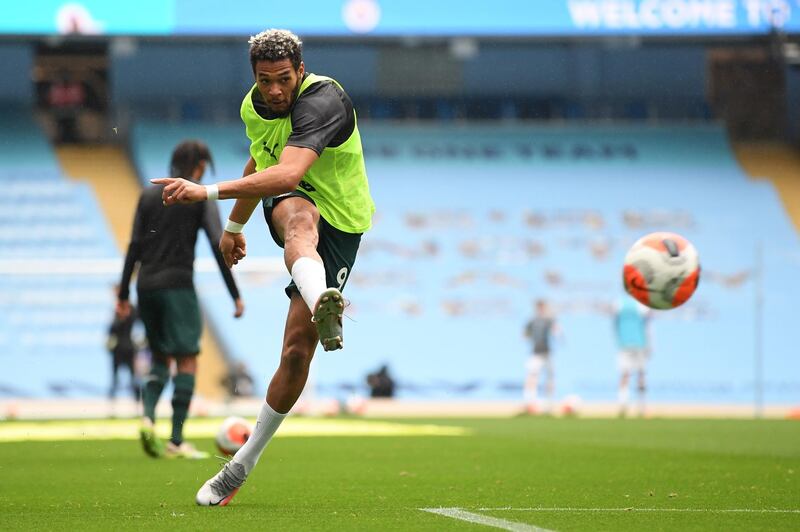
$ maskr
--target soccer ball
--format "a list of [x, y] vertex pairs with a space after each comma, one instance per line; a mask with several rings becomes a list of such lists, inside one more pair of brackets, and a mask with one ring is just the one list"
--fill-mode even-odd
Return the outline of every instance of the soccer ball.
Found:
[[223, 422], [218, 431], [216, 438], [216, 444], [218, 449], [223, 453], [227, 455], [232, 455], [236, 453], [248, 439], [252, 432], [252, 426], [246, 419], [239, 417], [228, 417]]
[[573, 394], [565, 396], [561, 404], [561, 414], [566, 417], [577, 416], [580, 411], [582, 403], [580, 396]]
[[692, 296], [698, 285], [700, 274], [700, 267], [697, 251], [688, 240], [677, 234], [665, 232], [657, 232], [642, 237], [630, 248], [625, 257], [623, 276], [625, 290], [633, 297], [643, 304], [655, 309], [670, 309], [682, 305]]

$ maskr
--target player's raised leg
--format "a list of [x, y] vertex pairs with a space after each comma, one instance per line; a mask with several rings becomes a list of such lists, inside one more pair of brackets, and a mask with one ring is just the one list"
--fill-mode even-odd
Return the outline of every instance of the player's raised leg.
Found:
[[344, 300], [338, 288], [328, 288], [325, 266], [318, 251], [320, 215], [315, 205], [305, 198], [299, 197], [289, 197], [279, 202], [273, 209], [272, 220], [276, 231], [284, 243], [284, 258], [286, 266], [292, 276], [293, 281], [313, 316], [320, 342], [326, 352], [343, 348], [342, 327], [342, 315], [344, 307]]

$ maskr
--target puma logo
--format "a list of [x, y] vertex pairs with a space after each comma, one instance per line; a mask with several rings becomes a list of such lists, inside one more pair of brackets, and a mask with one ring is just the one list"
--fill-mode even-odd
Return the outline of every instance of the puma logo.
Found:
[[316, 188], [314, 186], [307, 182], [303, 180], [301, 180], [297, 186], [301, 188], [308, 192], [316, 192]]
[[277, 161], [279, 159], [278, 158], [275, 152], [278, 150], [279, 145], [280, 144], [276, 142], [272, 148], [270, 149], [265, 141], [261, 144], [263, 145], [263, 150], [267, 152], [270, 156], [272, 158]]

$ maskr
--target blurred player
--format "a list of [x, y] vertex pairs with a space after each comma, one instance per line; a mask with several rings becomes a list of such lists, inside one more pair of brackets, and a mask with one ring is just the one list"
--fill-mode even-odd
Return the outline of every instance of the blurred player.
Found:
[[391, 375], [389, 371], [388, 365], [384, 364], [375, 372], [367, 375], [366, 382], [370, 389], [370, 397], [375, 398], [390, 398], [394, 397], [396, 384], [394, 379]]
[[[117, 306], [118, 315], [124, 316], [130, 313], [129, 284], [135, 265], [139, 264], [137, 286], [139, 315], [144, 325], [153, 360], [151, 369], [142, 389], [144, 414], [140, 435], [145, 452], [154, 457], [166, 456], [171, 457], [200, 458], [209, 456], [197, 450], [190, 443], [183, 441], [183, 429], [194, 390], [202, 322], [193, 280], [196, 239], [201, 228], [205, 231], [212, 245], [212, 249], [235, 306], [234, 315], [238, 318], [243, 314], [244, 306], [232, 274], [216, 244], [222, 232], [218, 209], [214, 203], [181, 206], [168, 209], [162, 204], [162, 186], [150, 186], [143, 191], [139, 200], [121, 280]], [[194, 182], [199, 182], [212, 158], [206, 145], [197, 141], [186, 141], [177, 146], [171, 155], [170, 176], [187, 176]], [[172, 378], [174, 388], [172, 402], [172, 435], [166, 446], [156, 437], [154, 430], [156, 404], [170, 376], [170, 364], [174, 360], [178, 371]]]
[[[134, 369], [134, 362], [137, 351], [137, 347], [132, 337], [132, 329], [138, 317], [138, 313], [135, 307], [131, 305], [126, 315], [122, 315], [115, 309], [114, 315], [109, 328], [106, 346], [112, 359], [112, 379], [109, 394], [109, 400], [115, 401], [118, 389], [120, 369], [124, 368], [128, 370], [130, 381], [130, 389], [134, 400], [138, 402], [140, 393], [136, 373]], [[114, 285], [115, 298], [118, 298], [120, 289], [119, 285]]]
[[[535, 304], [535, 315], [526, 325], [524, 332], [526, 337], [531, 341], [532, 354], [526, 363], [526, 378], [524, 386], [524, 396], [526, 404], [526, 412], [530, 414], [542, 413], [549, 414], [553, 406], [554, 392], [554, 376], [551, 353], [552, 336], [559, 334], [559, 327], [547, 303], [543, 300], [537, 300]], [[540, 374], [544, 370], [546, 400], [540, 409], [537, 392], [539, 384]]]
[[368, 186], [361, 141], [351, 100], [335, 80], [306, 72], [302, 57], [302, 45], [297, 36], [287, 30], [267, 30], [250, 39], [250, 59], [256, 83], [244, 96], [240, 114], [251, 142], [249, 159], [241, 179], [221, 182], [218, 186], [202, 187], [188, 180], [165, 179], [153, 181], [165, 185], [163, 199], [167, 205], [215, 199], [238, 198], [219, 245], [229, 265], [235, 264], [247, 255], [242, 228], [260, 201], [263, 205], [265, 218], [274, 241], [284, 249], [284, 262], [293, 279], [285, 291], [290, 300], [279, 367], [273, 377], [252, 435], [229, 463], [197, 491], [196, 502], [201, 505], [227, 505], [257, 463], [261, 453], [302, 392], [308, 376], [310, 364], [318, 341], [326, 351], [342, 348], [343, 289], [353, 267], [362, 233], [370, 228], [374, 206]]
[[648, 336], [648, 324], [651, 314], [650, 309], [629, 296], [625, 294], [614, 310], [614, 328], [619, 350], [618, 357], [618, 366], [620, 374], [618, 393], [619, 415], [624, 416], [628, 414], [630, 396], [629, 385], [631, 374], [636, 372], [638, 380], [637, 384], [638, 394], [638, 414], [643, 417], [645, 413], [645, 396], [646, 388], [645, 375], [646, 365], [650, 356]]

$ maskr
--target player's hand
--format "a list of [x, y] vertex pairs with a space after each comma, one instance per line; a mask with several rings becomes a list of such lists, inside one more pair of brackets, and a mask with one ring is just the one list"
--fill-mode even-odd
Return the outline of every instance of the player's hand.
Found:
[[246, 257], [246, 241], [243, 233], [231, 233], [224, 230], [219, 244], [219, 248], [223, 256], [226, 265], [230, 268], [241, 260]]
[[127, 300], [118, 300], [116, 304], [115, 310], [116, 314], [119, 319], [125, 319], [130, 315], [131, 311], [131, 303]]
[[205, 187], [194, 182], [181, 178], [161, 178], [157, 179], [151, 179], [151, 183], [156, 184], [165, 185], [162, 194], [163, 205], [168, 206], [176, 204], [188, 204], [207, 200], [208, 195]]
[[235, 308], [234, 317], [236, 318], [240, 318], [244, 313], [245, 307], [243, 302], [241, 298], [237, 298], [235, 301]]

